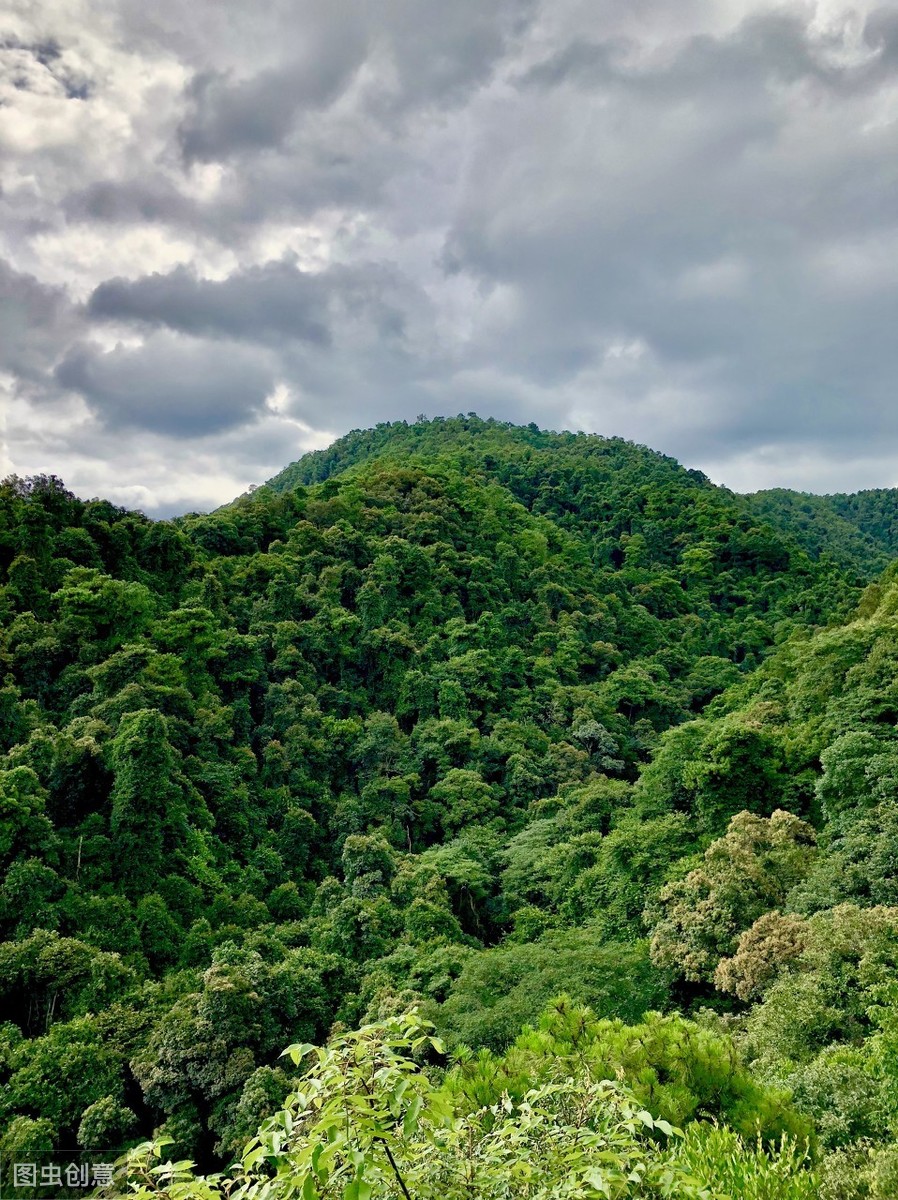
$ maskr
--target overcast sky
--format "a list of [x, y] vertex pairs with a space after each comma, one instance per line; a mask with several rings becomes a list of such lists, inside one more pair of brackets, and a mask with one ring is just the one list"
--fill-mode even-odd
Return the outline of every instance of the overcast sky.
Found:
[[898, 483], [898, 4], [773, 3], [757, 0], [177, 0], [7, 0], [0, 43], [0, 473], [56, 472], [76, 491], [165, 514], [217, 505], [348, 429], [391, 419], [463, 412], [627, 437], [674, 455], [740, 491], [779, 484], [824, 492]]

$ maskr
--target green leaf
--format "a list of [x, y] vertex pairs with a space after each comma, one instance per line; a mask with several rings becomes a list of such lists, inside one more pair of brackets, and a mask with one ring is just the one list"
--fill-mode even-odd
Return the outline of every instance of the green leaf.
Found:
[[370, 1200], [372, 1193], [372, 1186], [360, 1178], [349, 1182], [344, 1190], [343, 1195], [343, 1200]]
[[263, 1147], [256, 1147], [242, 1158], [242, 1162], [243, 1168], [248, 1172], [252, 1170], [257, 1164], [265, 1158], [266, 1152]]
[[319, 1142], [313, 1149], [311, 1153], [310, 1160], [312, 1169], [317, 1175], [319, 1170], [318, 1163], [325, 1148], [323, 1144]]
[[299, 1065], [303, 1059], [311, 1052], [315, 1051], [316, 1047], [312, 1044], [308, 1043], [298, 1043], [290, 1046], [282, 1052], [281, 1057], [288, 1056], [291, 1058], [295, 1065]]
[[420, 1095], [414, 1096], [405, 1113], [403, 1121], [403, 1137], [409, 1138], [417, 1126], [419, 1115], [423, 1107], [423, 1101]]

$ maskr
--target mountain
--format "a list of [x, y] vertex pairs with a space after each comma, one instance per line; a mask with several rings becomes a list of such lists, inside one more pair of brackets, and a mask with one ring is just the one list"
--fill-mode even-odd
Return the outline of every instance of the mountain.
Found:
[[593, 435], [543, 432], [534, 425], [523, 427], [469, 416], [414, 423], [395, 422], [348, 434], [324, 450], [309, 453], [268, 481], [267, 487], [279, 492], [325, 480], [377, 457], [450, 456], [458, 470], [482, 474], [503, 483], [526, 506], [552, 504], [551, 484], [546, 487], [544, 465], [550, 473], [562, 467], [566, 480], [577, 480], [571, 493], [579, 501], [585, 488], [587, 504], [598, 489], [606, 508], [565, 515], [568, 522], [585, 518], [604, 530], [611, 510], [629, 514], [633, 495], [644, 484], [677, 488], [699, 487], [713, 491], [720, 506], [742, 512], [790, 537], [814, 559], [825, 556], [869, 582], [898, 556], [898, 489], [877, 489], [854, 494], [820, 496], [778, 488], [743, 496], [713, 486], [700, 472], [686, 470], [673, 459], [624, 440]]
[[746, 497], [751, 508], [759, 517], [792, 535], [814, 559], [826, 554], [844, 566], [852, 568], [868, 579], [873, 579], [898, 556], [898, 489], [876, 489], [851, 494], [817, 495], [780, 489], [756, 492]]
[[[322, 1089], [350, 1045], [412, 1055], [398, 1073], [418, 1071], [403, 1026], [348, 1033], [420, 1005], [456, 1057], [436, 1056], [414, 1084], [423, 1100], [439, 1075], [461, 1120], [509, 1092], [513, 1144], [527, 1088], [559, 1081], [582, 1099], [597, 1080], [614, 1079], [622, 1104], [688, 1130], [684, 1145], [644, 1170], [692, 1173], [725, 1194], [771, 1196], [849, 1195], [846, 1180], [885, 1198], [895, 1122], [898, 899], [894, 894], [896, 584], [891, 566], [871, 585], [867, 546], [888, 553], [888, 496], [802, 523], [798, 501], [735, 495], [658, 453], [614, 439], [541, 432], [468, 417], [355, 432], [214, 514], [162, 522], [72, 495], [58, 479], [8, 480], [0, 488], [0, 938], [0, 1158], [58, 1147], [133, 1147], [157, 1133], [204, 1169], [225, 1164], [295, 1088], [299, 1070], [279, 1054], [290, 1042], [333, 1042], [316, 1067]], [[410, 1169], [423, 1170], [429, 1144], [407, 1152]], [[780, 1147], [776, 1161], [752, 1143], [755, 1132]], [[273, 1118], [309, 1130], [310, 1115]]]

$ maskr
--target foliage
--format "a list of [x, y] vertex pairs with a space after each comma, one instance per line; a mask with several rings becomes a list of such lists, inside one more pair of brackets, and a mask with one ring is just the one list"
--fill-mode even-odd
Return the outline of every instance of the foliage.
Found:
[[894, 1046], [892, 998], [898, 993], [898, 909], [843, 906], [817, 914], [804, 923], [801, 949], [784, 961], [764, 991], [763, 1002], [750, 1013], [745, 1024], [745, 1049], [761, 1077], [791, 1090], [799, 1107], [814, 1116], [821, 1139], [829, 1145], [846, 1145], [860, 1137], [875, 1137], [894, 1127], [895, 1106], [892, 1100], [898, 1079], [897, 1062], [887, 1047]]
[[513, 1040], [523, 1025], [536, 1020], [549, 1000], [563, 989], [603, 1016], [612, 1015], [635, 1022], [645, 1012], [662, 1006], [668, 997], [664, 979], [651, 968], [645, 942], [631, 944], [600, 941], [591, 929], [545, 934], [539, 941], [506, 944], [467, 958], [438, 1014], [440, 1026], [450, 1041], [500, 1049]]
[[736, 1191], [722, 1191], [720, 1184], [751, 1186], [741, 1196], [773, 1197], [772, 1179], [789, 1190], [775, 1194], [799, 1197], [812, 1195], [801, 1183], [804, 1160], [798, 1149], [785, 1142], [772, 1161], [760, 1150], [753, 1153], [736, 1137], [688, 1141], [677, 1148], [682, 1132], [642, 1107], [620, 1086], [581, 1071], [577, 1077], [532, 1088], [515, 1101], [506, 1093], [495, 1104], [471, 1109], [415, 1061], [428, 1046], [440, 1054], [442, 1046], [410, 1015], [335, 1038], [325, 1050], [299, 1044], [288, 1051], [297, 1065], [312, 1053], [316, 1059], [281, 1112], [268, 1120], [228, 1174], [196, 1179], [189, 1162], [161, 1162], [165, 1142], [147, 1143], [133, 1151], [122, 1164], [120, 1188], [126, 1179], [138, 1200], [164, 1194], [173, 1197], [301, 1197], [375, 1200], [379, 1197], [436, 1198], [564, 1197], [576, 1200], [604, 1197], [735, 1197]]
[[[598, 1076], [623, 1077], [648, 1111], [685, 1125], [714, 1116], [725, 1139], [808, 1127], [832, 1153], [869, 1143], [873, 1160], [896, 1130], [891, 911], [898, 906], [898, 586], [892, 569], [862, 590], [895, 547], [891, 492], [783, 503], [736, 496], [663, 456], [617, 439], [548, 433], [468, 416], [355, 432], [218, 512], [159, 523], [101, 500], [80, 501], [52, 476], [0, 484], [0, 851], [0, 1125], [6, 1137], [74, 1147], [101, 1136], [129, 1144], [158, 1132], [207, 1171], [219, 1168], [295, 1088], [295, 1073], [277, 1054], [291, 1039], [314, 1041], [421, 1003], [450, 1045], [491, 1052], [520, 1102], [521, 1025], [539, 1026], [544, 1005], [563, 990], [609, 1023], [590, 1042]], [[540, 1060], [569, 1064], [567, 1075], [539, 1075], [541, 1086], [566, 1088], [577, 1073], [558, 1033]], [[563, 1090], [541, 1100], [565, 1129]]]
[[792, 1109], [787, 1093], [759, 1086], [727, 1034], [673, 1014], [647, 1013], [643, 1021], [629, 1025], [618, 1019], [600, 1019], [589, 1009], [562, 995], [549, 1004], [534, 1028], [526, 1028], [501, 1056], [486, 1050], [461, 1053], [457, 1073], [458, 1087], [478, 1106], [495, 1102], [506, 1092], [517, 1098], [536, 1082], [563, 1079], [585, 1069], [596, 1078], [613, 1078], [623, 1082], [639, 1101], [669, 1121], [681, 1126], [700, 1117], [719, 1118], [746, 1136], [762, 1136], [767, 1143], [785, 1133], [806, 1140], [810, 1126]]
[[[661, 891], [659, 899], [660, 916], [654, 924], [651, 947], [653, 960], [658, 966], [676, 969], [688, 980], [711, 979], [723, 955], [736, 948], [736, 937], [758, 918], [782, 903], [791, 890], [806, 877], [816, 852], [816, 837], [812, 827], [791, 814], [778, 809], [767, 820], [744, 811], [733, 817], [724, 836], [712, 843], [704, 853], [702, 865], [689, 872], [683, 880], [672, 882]], [[739, 951], [744, 955], [747, 948], [740, 940]]]
[[727, 1129], [705, 1124], [694, 1124], [687, 1130], [682, 1145], [674, 1150], [674, 1161], [691, 1175], [703, 1179], [711, 1179], [722, 1192], [738, 1200], [819, 1200], [821, 1193], [818, 1173], [812, 1169], [806, 1144], [784, 1135], [772, 1151], [758, 1142], [754, 1144]]

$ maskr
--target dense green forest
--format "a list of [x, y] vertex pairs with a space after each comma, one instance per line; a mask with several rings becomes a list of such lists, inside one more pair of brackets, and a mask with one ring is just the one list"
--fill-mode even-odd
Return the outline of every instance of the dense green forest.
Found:
[[[823, 498], [778, 491], [743, 498], [633, 443], [460, 417], [354, 432], [219, 511], [158, 523], [100, 500], [79, 501], [53, 476], [0, 484], [0, 870], [0, 1157], [55, 1148], [131, 1147], [145, 1194], [334, 1197], [667, 1196], [881, 1200], [898, 1195], [898, 576], [898, 496], [889, 490]], [[207, 1175], [240, 1160], [234, 1180], [150, 1172], [154, 1154], [192, 1160]]]

